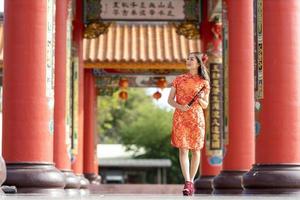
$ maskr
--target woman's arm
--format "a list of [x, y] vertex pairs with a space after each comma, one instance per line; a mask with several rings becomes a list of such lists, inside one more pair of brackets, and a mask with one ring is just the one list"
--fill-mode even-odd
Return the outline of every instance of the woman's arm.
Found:
[[208, 107], [209, 101], [210, 86], [208, 81], [205, 81], [204, 86], [205, 87], [204, 91], [201, 91], [199, 95], [198, 101], [200, 105], [203, 109], [206, 109]]
[[186, 111], [190, 108], [189, 107], [188, 105], [181, 105], [176, 102], [175, 99], [176, 88], [175, 87], [171, 87], [171, 90], [169, 95], [168, 100], [169, 105], [182, 111]]
[[208, 107], [209, 101], [209, 93], [205, 94], [207, 93], [201, 92], [199, 96], [198, 101], [200, 105], [203, 109], [206, 109]]

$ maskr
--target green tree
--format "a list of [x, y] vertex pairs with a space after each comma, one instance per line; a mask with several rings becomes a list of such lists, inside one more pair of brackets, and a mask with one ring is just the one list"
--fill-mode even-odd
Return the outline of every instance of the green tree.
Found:
[[[170, 159], [172, 163], [172, 167], [168, 171], [167, 175], [169, 183], [178, 183], [183, 181], [182, 179], [178, 157], [178, 150], [172, 147], [170, 143], [170, 137], [172, 121], [172, 112], [168, 112], [159, 108], [152, 104], [145, 104], [137, 107], [136, 110], [131, 110], [128, 114], [128, 118], [124, 119], [121, 123], [120, 130], [120, 135], [122, 139], [123, 144], [127, 146], [128, 150], [136, 150], [131, 148], [133, 143], [137, 148], [142, 148], [145, 150], [145, 154], [137, 156], [139, 158], [166, 158]], [[131, 123], [128, 123], [130, 119]]]
[[127, 114], [130, 110], [134, 110], [140, 104], [152, 104], [151, 97], [147, 96], [144, 89], [134, 89], [130, 88], [128, 91], [129, 97], [127, 101], [121, 101], [118, 97], [119, 91], [115, 92], [112, 96], [99, 96], [97, 104], [97, 133], [99, 134], [100, 142], [108, 144], [119, 143], [123, 143], [119, 140], [121, 139], [119, 134], [120, 124], [124, 119], [128, 118]]
[[[167, 171], [168, 183], [181, 183], [183, 180], [180, 169], [180, 166], [178, 158], [178, 150], [170, 145], [170, 138], [172, 122], [172, 111], [167, 111], [156, 106], [153, 102], [152, 97], [146, 95], [145, 90], [130, 89], [128, 92], [129, 94], [129, 99], [125, 102], [121, 103], [118, 99], [117, 93], [112, 96], [114, 97], [101, 97], [99, 111], [100, 124], [98, 124], [102, 143], [112, 142], [124, 144], [127, 148], [127, 150], [137, 150], [141, 148], [145, 150], [144, 155], [136, 155], [136, 158], [167, 158], [171, 160], [172, 164], [171, 169]], [[149, 180], [153, 179], [154, 174], [149, 174]], [[133, 144], [138, 148], [131, 149]]]

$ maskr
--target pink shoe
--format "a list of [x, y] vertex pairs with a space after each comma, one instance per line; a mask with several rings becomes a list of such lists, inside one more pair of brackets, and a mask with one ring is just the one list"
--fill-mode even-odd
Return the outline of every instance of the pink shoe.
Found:
[[195, 190], [194, 187], [194, 183], [192, 182], [191, 181], [189, 187], [190, 185], [190, 189], [191, 195], [190, 193], [191, 196], [194, 195]]
[[192, 182], [190, 181], [186, 181], [184, 187], [183, 191], [182, 191], [184, 196], [192, 196], [194, 193], [194, 186]]

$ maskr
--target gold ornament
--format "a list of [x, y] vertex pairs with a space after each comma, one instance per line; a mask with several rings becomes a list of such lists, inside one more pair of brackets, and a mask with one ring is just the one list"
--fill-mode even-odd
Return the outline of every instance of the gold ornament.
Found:
[[91, 39], [96, 38], [100, 35], [106, 33], [107, 33], [108, 29], [108, 28], [110, 25], [110, 23], [94, 22], [89, 24], [85, 27], [84, 34], [84, 38]]
[[188, 39], [199, 39], [200, 35], [199, 31], [199, 27], [195, 23], [191, 22], [184, 22], [180, 24], [174, 24], [175, 28], [176, 28], [176, 32], [177, 34], [185, 36]]

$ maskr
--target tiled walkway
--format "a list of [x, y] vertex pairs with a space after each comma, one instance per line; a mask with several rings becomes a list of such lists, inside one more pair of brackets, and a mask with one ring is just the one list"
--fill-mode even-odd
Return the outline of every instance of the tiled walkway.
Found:
[[81, 196], [65, 197], [59, 196], [61, 197], [54, 197], [43, 195], [8, 195], [0, 196], [0, 200], [55, 200], [59, 199], [64, 200], [62, 199], [71, 200], [179, 200], [183, 200], [190, 199], [188, 200], [198, 199], [205, 200], [203, 199], [214, 200], [230, 200], [241, 199], [250, 200], [257, 199], [261, 200], [266, 199], [270, 200], [285, 199], [294, 200], [299, 199], [299, 196], [286, 196], [221, 196], [203, 195], [199, 195], [191, 197], [185, 197], [177, 195], [139, 195], [137, 194], [133, 195], [129, 195], [108, 194], [104, 195], [93, 195]]
[[270, 200], [285, 199], [293, 200], [300, 199], [300, 195], [249, 195], [245, 196], [239, 195], [196, 195], [192, 197], [183, 197], [181, 194], [182, 185], [172, 185], [140, 184], [110, 184], [108, 185], [104, 184], [99, 185], [90, 185], [89, 190], [71, 190], [65, 193], [65, 195], [59, 195], [54, 196], [37, 194], [22, 194], [0, 195], [0, 200], [64, 200], [62, 199], [71, 200], [182, 200], [190, 199], [192, 200], [197, 199], [201, 200], [205, 199], [212, 200], [235, 200], [239, 199], [246, 200], [252, 200], [257, 199], [261, 200], [266, 199]]

